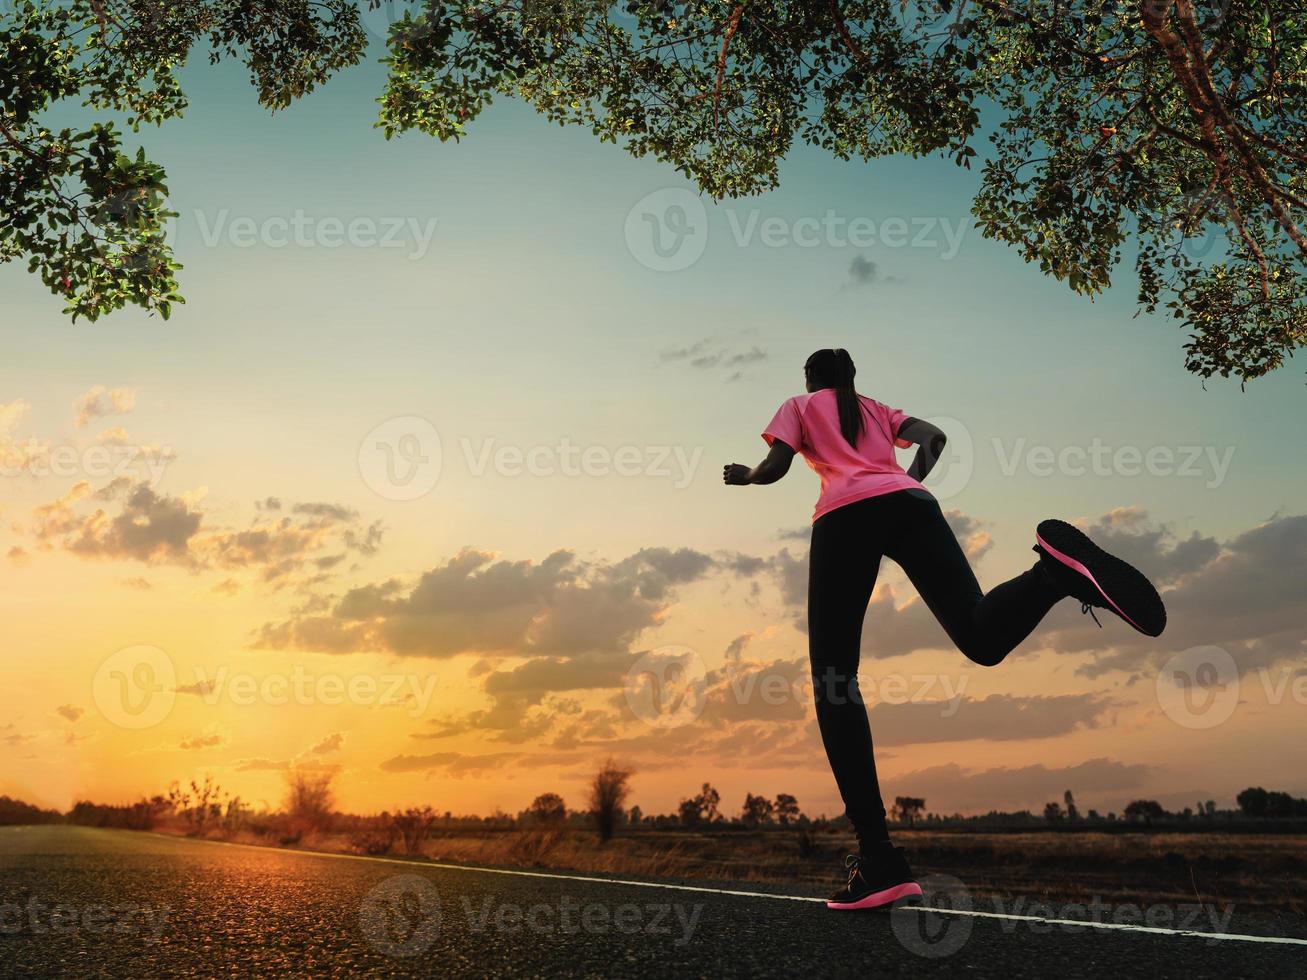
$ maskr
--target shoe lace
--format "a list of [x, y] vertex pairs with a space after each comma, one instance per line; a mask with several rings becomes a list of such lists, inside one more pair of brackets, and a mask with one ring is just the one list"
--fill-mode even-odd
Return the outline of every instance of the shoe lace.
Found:
[[860, 874], [861, 859], [859, 855], [853, 854], [846, 855], [845, 865], [848, 870], [848, 887], [851, 888]]
[[1081, 612], [1089, 614], [1099, 628], [1102, 628], [1102, 624], [1097, 618], [1093, 610], [1093, 606], [1087, 602], [1081, 602]]

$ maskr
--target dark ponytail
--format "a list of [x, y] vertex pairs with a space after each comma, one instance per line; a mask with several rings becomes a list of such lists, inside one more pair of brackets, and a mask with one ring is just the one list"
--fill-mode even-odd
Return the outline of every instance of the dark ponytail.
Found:
[[864, 430], [863, 407], [854, 386], [855, 366], [848, 352], [843, 349], [823, 349], [812, 354], [804, 366], [811, 389], [818, 390], [829, 388], [835, 391], [841, 431], [848, 443], [855, 447]]

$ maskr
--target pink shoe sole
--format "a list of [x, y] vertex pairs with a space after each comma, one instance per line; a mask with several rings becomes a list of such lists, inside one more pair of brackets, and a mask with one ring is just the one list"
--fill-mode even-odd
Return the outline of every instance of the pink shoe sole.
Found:
[[909, 882], [872, 893], [855, 902], [843, 903], [828, 901], [827, 908], [837, 910], [862, 910], [873, 909], [887, 906], [896, 901], [913, 897], [920, 898], [923, 894], [920, 886], [915, 882]]

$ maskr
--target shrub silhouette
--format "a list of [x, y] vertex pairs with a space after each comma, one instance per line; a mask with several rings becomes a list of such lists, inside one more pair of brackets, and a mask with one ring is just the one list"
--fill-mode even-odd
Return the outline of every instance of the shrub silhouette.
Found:
[[618, 821], [624, 812], [624, 805], [630, 793], [629, 779], [633, 772], [620, 767], [610, 758], [593, 778], [591, 785], [590, 805], [601, 841], [606, 842], [612, 838]]

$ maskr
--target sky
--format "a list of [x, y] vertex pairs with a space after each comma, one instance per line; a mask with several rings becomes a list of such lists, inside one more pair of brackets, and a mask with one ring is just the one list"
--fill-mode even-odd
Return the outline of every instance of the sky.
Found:
[[775, 192], [724, 203], [703, 198], [672, 168], [545, 122], [511, 99], [492, 106], [457, 145], [414, 134], [387, 142], [373, 126], [382, 68], [363, 64], [276, 116], [260, 108], [239, 66], [194, 64], [182, 76], [192, 104], [185, 117], [138, 137], [168, 172], [185, 305], [166, 323], [131, 310], [76, 325], [19, 262], [0, 269], [0, 450], [0, 596], [6, 623], [0, 706], [0, 792], [61, 809], [80, 799], [125, 803], [205, 775], [253, 805], [277, 806], [292, 770], [331, 771], [340, 807], [358, 813], [426, 804], [460, 813], [516, 812], [547, 791], [583, 808], [588, 777], [609, 757], [634, 771], [632, 803], [663, 813], [710, 781], [732, 814], [748, 793], [792, 793], [810, 815], [841, 811], [809, 704], [804, 616], [807, 534], [818, 481], [804, 466], [773, 487], [723, 488], [720, 466], [762, 458], [761, 430], [783, 400], [802, 391], [802, 362], [817, 347], [848, 347], [864, 393], [946, 429], [950, 454], [929, 480], [986, 588], [1029, 566], [1035, 523], [1049, 516], [1075, 521], [1157, 580], [1171, 616], [1165, 635], [1148, 641], [1108, 615], [1100, 629], [1067, 601], [1000, 668], [975, 668], [953, 649], [892, 562], [884, 562], [864, 631], [862, 672], [886, 795], [923, 796], [932, 812], [1036, 808], [1072, 789], [1082, 809], [1117, 810], [1143, 796], [1177, 809], [1259, 784], [1303, 794], [1307, 535], [1300, 365], [1247, 386], [1185, 373], [1180, 329], [1167, 318], [1136, 316], [1131, 268], [1094, 302], [1076, 296], [973, 228], [968, 212], [978, 176], [939, 160], [842, 161], [795, 148]]

